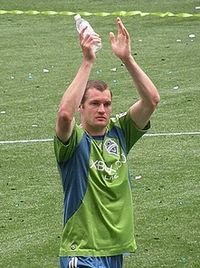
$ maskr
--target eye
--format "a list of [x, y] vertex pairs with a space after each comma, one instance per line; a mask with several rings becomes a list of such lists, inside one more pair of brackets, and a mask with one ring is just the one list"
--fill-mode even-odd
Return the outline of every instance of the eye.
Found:
[[99, 102], [95, 101], [94, 101], [90, 103], [92, 104], [91, 105], [96, 107], [100, 105]]
[[111, 102], [106, 102], [105, 104], [104, 102], [104, 107], [108, 108], [109, 107], [111, 106]]

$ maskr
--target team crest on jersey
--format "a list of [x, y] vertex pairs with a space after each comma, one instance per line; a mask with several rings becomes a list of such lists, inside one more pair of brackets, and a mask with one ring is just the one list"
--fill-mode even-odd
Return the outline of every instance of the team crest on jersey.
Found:
[[104, 144], [105, 148], [106, 149], [108, 153], [115, 155], [118, 155], [119, 153], [118, 147], [117, 143], [116, 143], [112, 140], [111, 139], [107, 139]]

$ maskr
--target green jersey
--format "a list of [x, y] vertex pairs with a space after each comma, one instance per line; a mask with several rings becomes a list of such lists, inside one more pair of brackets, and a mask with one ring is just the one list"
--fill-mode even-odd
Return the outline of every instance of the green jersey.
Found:
[[128, 113], [125, 113], [110, 119], [105, 136], [91, 136], [81, 128], [81, 126], [75, 125], [71, 136], [66, 144], [63, 144], [56, 136], [54, 142], [55, 152], [59, 170], [61, 175], [64, 193], [64, 226], [60, 250], [60, 256], [111, 256], [135, 251], [136, 247], [134, 236], [133, 210], [132, 195], [129, 178], [127, 162], [127, 154], [135, 143], [146, 131], [149, 127], [149, 123], [144, 130], [140, 130], [135, 126]]

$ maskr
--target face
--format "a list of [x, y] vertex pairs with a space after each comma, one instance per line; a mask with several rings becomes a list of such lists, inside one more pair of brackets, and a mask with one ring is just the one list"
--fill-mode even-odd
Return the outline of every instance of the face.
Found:
[[82, 127], [92, 135], [102, 135], [106, 132], [105, 131], [107, 125], [112, 111], [112, 107], [111, 102], [112, 101], [111, 94], [109, 90], [99, 91], [94, 88], [90, 89], [88, 89], [85, 102], [80, 107], [81, 121]]

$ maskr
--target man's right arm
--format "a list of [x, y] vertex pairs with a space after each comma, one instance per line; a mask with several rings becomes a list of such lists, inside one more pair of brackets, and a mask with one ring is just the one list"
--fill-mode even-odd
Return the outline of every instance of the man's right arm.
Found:
[[78, 109], [85, 90], [85, 89], [89, 76], [92, 67], [92, 63], [84, 61], [83, 62], [80, 67], [76, 76], [70, 85], [65, 92], [62, 98], [59, 108], [57, 116], [56, 129], [56, 134], [60, 140], [64, 143], [68, 140], [72, 132], [75, 123], [74, 116]]
[[94, 42], [100, 41], [99, 36], [90, 36], [86, 35], [85, 37], [83, 36], [84, 30], [79, 34], [80, 40], [80, 45], [82, 49], [83, 55], [83, 60], [81, 65], [74, 79], [70, 85], [65, 92], [61, 100], [57, 116], [56, 129], [56, 134], [63, 143], [67, 142], [72, 132], [74, 125], [75, 121], [74, 116], [78, 109], [81, 101], [84, 94], [87, 82], [94, 62], [96, 58], [95, 52], [91, 49]]

